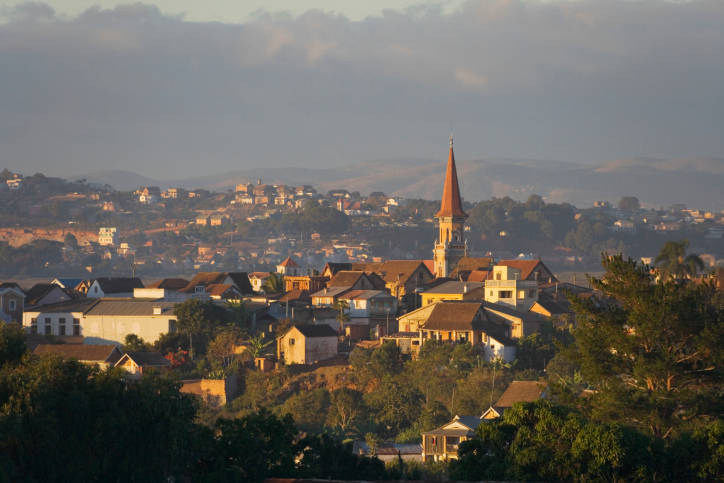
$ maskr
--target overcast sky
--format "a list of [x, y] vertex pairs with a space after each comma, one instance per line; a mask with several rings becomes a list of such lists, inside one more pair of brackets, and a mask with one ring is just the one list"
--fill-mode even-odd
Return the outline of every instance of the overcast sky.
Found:
[[[205, 16], [198, 1], [176, 0], [157, 4], [102, 5], [84, 10], [85, 2], [66, 0], [53, 4], [31, 3], [0, 7], [0, 164], [25, 173], [76, 174], [104, 168], [125, 169], [152, 176], [175, 177], [263, 166], [332, 166], [372, 159], [404, 157], [445, 158], [448, 133], [454, 130], [458, 158], [515, 157], [593, 162], [640, 156], [673, 157], [724, 156], [724, 1], [599, 0], [575, 1], [476, 0], [409, 6], [413, 1], [384, 2], [397, 10], [381, 10], [381, 2], [370, 2], [368, 10], [329, 11], [338, 2], [264, 1], [268, 8], [292, 13], [260, 13], [252, 1], [246, 10], [233, 10], [233, 2], [210, 2], [213, 13]], [[327, 9], [306, 12], [300, 5]]]

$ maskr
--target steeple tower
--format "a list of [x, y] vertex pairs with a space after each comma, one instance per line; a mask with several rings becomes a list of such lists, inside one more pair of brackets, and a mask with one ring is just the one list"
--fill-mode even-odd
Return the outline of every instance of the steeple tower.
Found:
[[453, 139], [451, 134], [449, 156], [440, 209], [435, 216], [438, 221], [439, 230], [434, 250], [434, 268], [436, 277], [445, 277], [449, 276], [451, 269], [455, 267], [460, 259], [468, 254], [464, 236], [464, 224], [468, 215], [463, 211], [453, 149]]

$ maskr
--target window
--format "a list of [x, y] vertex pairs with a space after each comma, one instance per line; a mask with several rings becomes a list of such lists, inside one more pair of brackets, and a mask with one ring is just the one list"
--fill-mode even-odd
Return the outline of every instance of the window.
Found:
[[11, 298], [8, 302], [10, 311], [15, 311], [16, 309], [16, 300], [12, 299]]
[[37, 318], [32, 318], [31, 321], [31, 334], [37, 334], [38, 330], [37, 329]]
[[205, 291], [205, 287], [201, 285], [197, 285], [196, 287], [195, 285], [195, 293], [204, 293]]
[[518, 299], [524, 299], [525, 297], [525, 291], [523, 290], [519, 290], [518, 293]]
[[535, 289], [530, 289], [528, 292], [528, 297], [531, 298], [535, 298], [535, 297], [536, 292]]
[[74, 318], [73, 321], [73, 335], [76, 336], [80, 336], [80, 320], [76, 318]]
[[508, 299], [513, 298], [513, 294], [512, 291], [507, 290], [505, 291], [500, 291], [499, 294], [499, 298], [504, 298]]
[[488, 342], [488, 337], [486, 333], [483, 333], [482, 336], [483, 342], [486, 343]]
[[52, 333], [51, 320], [50, 318], [46, 318], [44, 319], [45, 325], [45, 332], [43, 332], [47, 335], [49, 335]]
[[489, 294], [491, 297], [494, 296], [494, 291], [492, 290], [490, 290], [490, 294]]
[[497, 274], [496, 272], [496, 280], [501, 280], [502, 275], [499, 271]]
[[63, 324], [60, 324], [58, 328], [59, 328], [59, 335], [61, 336], [65, 336], [66, 334], [66, 326], [63, 322]]
[[289, 345], [295, 345], [295, 340], [294, 338], [290, 338], [289, 341]]

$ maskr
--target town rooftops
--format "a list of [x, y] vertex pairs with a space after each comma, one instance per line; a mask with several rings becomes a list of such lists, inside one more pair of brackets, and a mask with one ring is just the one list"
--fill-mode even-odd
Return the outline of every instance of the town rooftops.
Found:
[[49, 354], [61, 356], [61, 357], [86, 362], [92, 362], [107, 363], [113, 365], [123, 356], [117, 346], [113, 345], [70, 344], [40, 344], [34, 349], [33, 353], [37, 355], [44, 355]]
[[292, 290], [283, 295], [279, 300], [280, 303], [284, 303], [288, 301], [290, 302], [295, 301], [309, 301], [311, 298], [309, 292], [310, 291], [297, 289], [296, 290]]
[[85, 280], [81, 278], [57, 278], [51, 283], [54, 283], [62, 288], [66, 289], [71, 290], [81, 284]]
[[425, 330], [481, 330], [480, 317], [477, 316], [482, 306], [481, 302], [450, 302], [446, 301], [436, 303], [427, 320], [421, 328]]
[[323, 289], [311, 295], [313, 297], [335, 297], [345, 293], [350, 289], [347, 285], [342, 287], [332, 287]]
[[144, 288], [142, 281], [137, 277], [132, 278], [128, 277], [101, 277], [94, 280], [94, 282], [97, 282], [104, 294], [121, 293], [133, 293], [134, 288]]
[[84, 313], [89, 316], [150, 316], [154, 315], [161, 316], [173, 316], [175, 303], [171, 302], [156, 301], [139, 299], [105, 299], [100, 300]]
[[352, 300], [352, 299], [356, 299], [360, 300], [369, 299], [380, 297], [392, 299], [393, 298], [390, 294], [385, 291], [381, 290], [352, 290], [340, 297], [340, 298]]
[[384, 262], [360, 263], [352, 263], [352, 270], [359, 270], [367, 272], [373, 272], [383, 279], [387, 283], [393, 283], [399, 281], [405, 284], [421, 265], [432, 278], [432, 274], [422, 260], [389, 260]]
[[223, 272], [198, 272], [187, 285], [188, 286], [178, 291], [186, 293], [194, 293], [196, 286], [207, 286], [213, 284], [223, 283], [227, 276], [227, 274]]
[[336, 331], [326, 324], [320, 324], [318, 325], [294, 325], [293, 327], [300, 331], [304, 336], [309, 338], [326, 337], [337, 337], [338, 335]]
[[501, 408], [510, 408], [514, 404], [520, 402], [532, 402], [538, 400], [543, 396], [547, 386], [545, 382], [537, 381], [513, 381], [508, 387], [495, 404], [494, 407]]

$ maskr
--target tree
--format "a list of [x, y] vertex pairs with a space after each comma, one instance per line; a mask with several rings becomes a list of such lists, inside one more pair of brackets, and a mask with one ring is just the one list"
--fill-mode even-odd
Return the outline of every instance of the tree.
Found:
[[70, 232], [65, 235], [64, 241], [64, 245], [68, 248], [72, 250], [76, 250], [78, 247], [78, 243], [77, 238]]
[[242, 329], [248, 329], [251, 318], [251, 314], [246, 301], [242, 300], [237, 301], [226, 301], [226, 308], [231, 314], [231, 319], [233, 324]]
[[224, 370], [231, 366], [236, 353], [235, 350], [240, 343], [241, 339], [241, 334], [239, 329], [235, 327], [231, 327], [217, 333], [214, 339], [209, 344], [207, 350], [207, 357], [213, 368], [220, 368]]
[[637, 197], [631, 196], [625, 196], [620, 199], [618, 205], [618, 209], [626, 211], [636, 211], [640, 209], [640, 203]]
[[[500, 420], [478, 425], [475, 438], [461, 444], [458, 453], [459, 459], [450, 464], [450, 478], [461, 480], [580, 481], [607, 481], [636, 480], [643, 481], [657, 479], [657, 457], [661, 455], [653, 448], [647, 437], [630, 429], [615, 425], [592, 423], [574, 411], [544, 400], [529, 403], [518, 403], [504, 413]], [[666, 460], [658, 460], [659, 466]]]
[[248, 350], [252, 358], [262, 357], [267, 354], [268, 348], [274, 341], [272, 340], [266, 341], [263, 335], [259, 334], [258, 336], [252, 337], [248, 340]]
[[344, 434], [354, 433], [353, 429], [360, 424], [366, 415], [367, 411], [363, 398], [363, 394], [357, 390], [343, 387], [335, 390], [330, 393], [330, 408], [328, 424], [333, 427], [339, 427]]
[[135, 334], [127, 334], [125, 338], [123, 348], [124, 352], [131, 351], [148, 351], [148, 344], [141, 338]]
[[221, 322], [226, 314], [224, 309], [215, 305], [211, 302], [207, 301], [203, 301], [193, 298], [175, 305], [175, 313], [177, 317], [177, 328], [179, 332], [187, 336], [189, 340], [189, 350], [192, 360], [196, 355], [194, 348], [194, 339], [203, 346], [207, 341], [212, 332]]
[[571, 299], [576, 315], [575, 342], [566, 355], [579, 366], [583, 378], [598, 391], [590, 398], [594, 416], [608, 420], [621, 420], [645, 430], [658, 437], [668, 437], [677, 429], [720, 414], [720, 402], [724, 387], [724, 357], [721, 350], [724, 345], [724, 308], [715, 303], [715, 286], [708, 284], [682, 284], [667, 280], [654, 281], [647, 267], [618, 255], [609, 257], [604, 255], [602, 263], [606, 271], [601, 279], [591, 278], [592, 286], [603, 293], [607, 301], [597, 304], [590, 300]]
[[160, 481], [183, 475], [196, 453], [196, 442], [203, 444], [196, 436], [194, 421], [196, 407], [193, 397], [179, 392], [179, 384], [169, 379], [149, 375], [129, 385], [120, 370], [101, 371], [75, 361], [47, 356], [26, 358], [17, 366], [4, 365], [0, 373], [0, 481], [97, 481], [111, 475], [116, 479], [130, 481]]
[[698, 255], [693, 254], [685, 255], [689, 244], [689, 240], [683, 240], [679, 241], [672, 241], [666, 242], [657, 256], [654, 263], [661, 271], [664, 276], [675, 278], [681, 278], [694, 276], [700, 271], [704, 269], [704, 263]]
[[6, 323], [0, 322], [0, 368], [5, 364], [19, 362], [26, 350], [25, 333], [20, 325], [16, 323]]
[[264, 283], [262, 287], [265, 293], [270, 294], [279, 294], [284, 293], [284, 279], [282, 275], [275, 273], [271, 273]]

